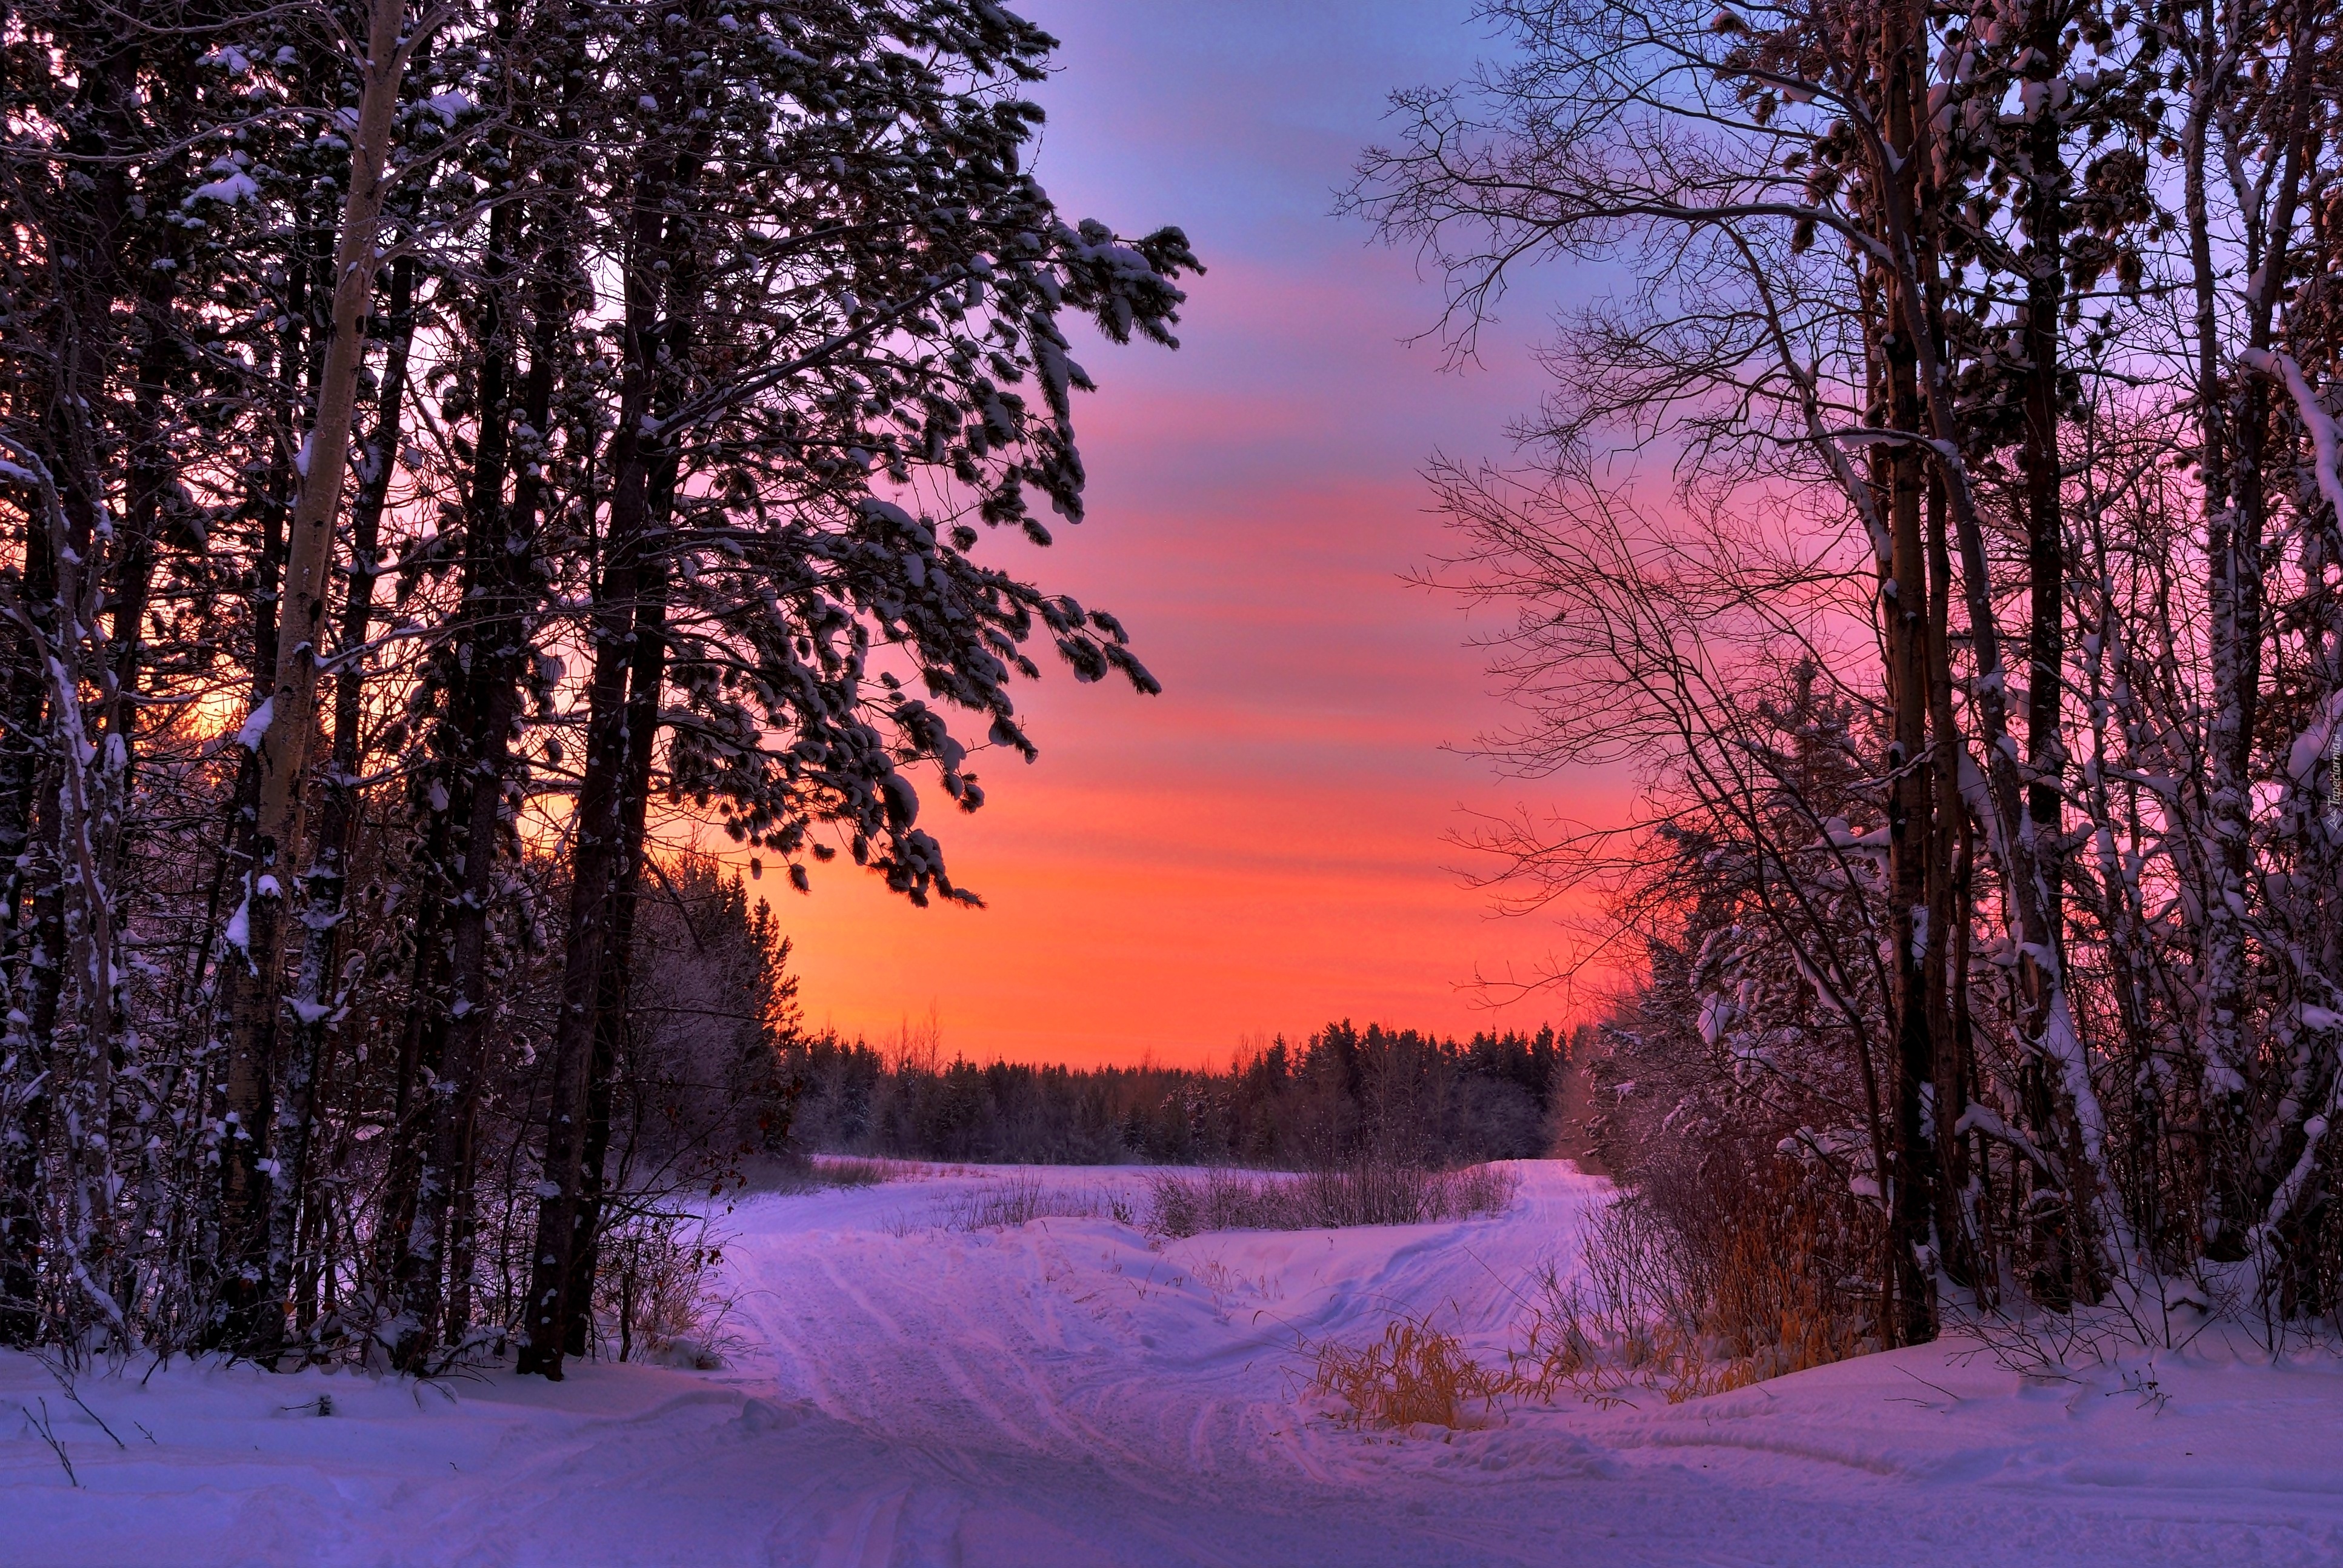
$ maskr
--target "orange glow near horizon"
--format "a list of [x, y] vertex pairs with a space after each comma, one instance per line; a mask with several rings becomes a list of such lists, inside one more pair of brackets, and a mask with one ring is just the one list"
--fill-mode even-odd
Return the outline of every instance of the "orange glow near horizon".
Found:
[[1044, 553], [1002, 538], [995, 559], [1121, 617], [1166, 694], [1147, 699], [1121, 686], [1079, 687], [1061, 666], [1017, 697], [1042, 757], [1031, 769], [1001, 753], [978, 760], [989, 804], [968, 819], [930, 790], [921, 817], [986, 909], [912, 909], [843, 861], [818, 867], [810, 897], [762, 883], [794, 943], [808, 1022], [880, 1040], [935, 1011], [948, 1057], [1221, 1065], [1246, 1035], [1300, 1035], [1343, 1017], [1453, 1032], [1572, 1022], [1572, 1001], [1548, 995], [1491, 1011], [1470, 986], [1477, 974], [1525, 973], [1573, 944], [1556, 924], [1498, 920], [1454, 870], [1471, 858], [1445, 841], [1473, 810], [1549, 809], [1614, 820], [1627, 802], [1618, 778], [1523, 787], [1459, 751], [1509, 717], [1490, 697], [1462, 607], [1404, 580], [1446, 545], [1419, 471], [1435, 450], [1507, 457], [1506, 422], [1537, 406], [1540, 381], [1525, 345], [1544, 328], [1534, 308], [1511, 343], [1486, 341], [1482, 367], [1443, 375], [1436, 345], [1403, 345], [1436, 318], [1438, 288], [1325, 209], [1393, 86], [1464, 68], [1478, 40], [1464, 5], [1306, 5], [1274, 15], [1218, 3], [1168, 10], [1117, 0], [1043, 0], [1024, 9], [1064, 41], [1061, 72], [1040, 93], [1051, 121], [1039, 174], [1071, 217], [1098, 216], [1126, 232], [1181, 223], [1212, 271], [1191, 286], [1179, 352], [1079, 341], [1076, 355], [1103, 388], [1077, 407], [1091, 516]]

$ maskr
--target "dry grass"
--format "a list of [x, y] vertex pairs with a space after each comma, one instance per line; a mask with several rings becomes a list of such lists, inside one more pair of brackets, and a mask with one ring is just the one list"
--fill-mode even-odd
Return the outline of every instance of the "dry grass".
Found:
[[1036, 1177], [1025, 1176], [999, 1181], [951, 1197], [941, 1207], [940, 1223], [944, 1229], [965, 1231], [1017, 1227], [1047, 1218], [1107, 1218], [1127, 1225], [1136, 1223], [1136, 1209], [1126, 1195], [1101, 1188], [1071, 1188], [1049, 1186]]
[[[1567, 1280], [1551, 1264], [1524, 1298], [1526, 1322], [1502, 1370], [1479, 1364], [1458, 1340], [1419, 1316], [1395, 1319], [1373, 1344], [1315, 1346], [1311, 1391], [1341, 1399], [1353, 1424], [1389, 1427], [1478, 1425], [1506, 1402], [1553, 1403], [1569, 1396], [1610, 1404], [1656, 1393], [1671, 1404], [1859, 1355], [1876, 1348], [1865, 1299], [1834, 1283], [1845, 1275], [1844, 1220], [1806, 1188], [1786, 1181], [1753, 1193], [1692, 1234], [1631, 1192], [1594, 1216], [1581, 1268]], [[1242, 1212], [1251, 1189], [1239, 1179], [1219, 1199], [1222, 1210]], [[1208, 1218], [1215, 1194], [1208, 1184], [1190, 1195]]]
[[938, 1172], [914, 1162], [881, 1158], [825, 1154], [793, 1154], [746, 1162], [742, 1171], [743, 1185], [752, 1191], [788, 1195], [802, 1195], [833, 1189], [858, 1188], [915, 1180]]
[[1876, 1348], [1860, 1314], [1827, 1282], [1830, 1271], [1818, 1263], [1812, 1212], [1795, 1206], [1727, 1233], [1712, 1257], [1687, 1257], [1680, 1241], [1628, 1202], [1605, 1209], [1590, 1237], [1585, 1281], [1565, 1284], [1551, 1266], [1540, 1281], [1523, 1346], [1509, 1353], [1508, 1392], [1544, 1403], [1568, 1393], [1605, 1402], [1641, 1390], [1659, 1392], [1672, 1404], [1837, 1361]]
[[1500, 1213], [1511, 1203], [1520, 1185], [1517, 1174], [1503, 1166], [1484, 1165], [1456, 1171], [1437, 1171], [1412, 1165], [1364, 1163], [1298, 1174], [1265, 1173], [1217, 1170], [1200, 1172], [1161, 1172], [1151, 1179], [1149, 1229], [1175, 1239], [1210, 1231], [1243, 1229], [1293, 1230], [1448, 1221]]
[[1331, 1343], [1316, 1346], [1310, 1391], [1341, 1399], [1351, 1424], [1391, 1428], [1424, 1424], [1453, 1428], [1482, 1425], [1507, 1401], [1549, 1404], [1570, 1396], [1608, 1404], [1650, 1391], [1674, 1403], [1864, 1353], [1875, 1345], [1820, 1278], [1810, 1253], [1795, 1250], [1775, 1227], [1751, 1227], [1734, 1237], [1694, 1293], [1649, 1221], [1617, 1204], [1596, 1223], [1585, 1281], [1564, 1283], [1553, 1267], [1539, 1280], [1523, 1338], [1501, 1370], [1480, 1365], [1455, 1336], [1435, 1328], [1428, 1317], [1400, 1317], [1387, 1324], [1380, 1340], [1362, 1347]]
[[1360, 1348], [1328, 1343], [1318, 1348], [1310, 1389], [1343, 1401], [1349, 1424], [1391, 1428], [1426, 1424], [1455, 1429], [1483, 1424], [1510, 1389], [1510, 1376], [1480, 1366], [1455, 1336], [1433, 1327], [1429, 1318], [1400, 1318], [1388, 1324], [1381, 1340]]
[[897, 1161], [881, 1158], [824, 1155], [813, 1157], [810, 1162], [813, 1183], [820, 1187], [854, 1188], [871, 1186], [907, 1179], [914, 1173], [915, 1168]]

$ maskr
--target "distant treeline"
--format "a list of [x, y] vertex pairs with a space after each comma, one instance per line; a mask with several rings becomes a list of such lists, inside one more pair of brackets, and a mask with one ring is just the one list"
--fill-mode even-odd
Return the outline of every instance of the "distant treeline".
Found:
[[1218, 1162], [1302, 1169], [1370, 1158], [1438, 1165], [1544, 1155], [1550, 1148], [1567, 1048], [1553, 1029], [1451, 1039], [1346, 1021], [1330, 1025], [1296, 1047], [1283, 1039], [1241, 1052], [1227, 1071], [1145, 1066], [1089, 1068], [940, 1060], [930, 1035], [927, 1050], [880, 1048], [828, 1035], [800, 1038], [782, 1047], [786, 1069], [798, 1085], [791, 1140], [799, 1150], [976, 1161], [1053, 1163]]

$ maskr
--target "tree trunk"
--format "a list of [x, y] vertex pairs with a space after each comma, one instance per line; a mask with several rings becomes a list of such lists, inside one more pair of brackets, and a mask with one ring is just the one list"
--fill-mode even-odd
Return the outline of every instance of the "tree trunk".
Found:
[[1960, 1125], [1968, 1105], [1969, 1066], [1966, 1047], [1966, 953], [1965, 890], [1972, 846], [1968, 813], [1958, 785], [1963, 742], [1953, 708], [1949, 648], [1950, 559], [1946, 531], [1946, 494], [1942, 474], [1932, 469], [1927, 497], [1928, 607], [1925, 638], [1935, 793], [1926, 909], [1931, 940], [1926, 948], [1925, 1003], [1932, 1048], [1933, 1133], [1936, 1178], [1934, 1224], [1941, 1268], [1955, 1283], [1979, 1288], [1984, 1282], [1969, 1203], [1969, 1172]]
[[[1890, 1022], [1896, 1048], [1891, 1121], [1891, 1170], [1880, 1173], [1888, 1215], [1882, 1322], [1884, 1343], [1901, 1344], [1926, 1342], [1936, 1334], [1931, 1232], [1936, 1203], [1936, 1150], [1924, 1130], [1924, 1088], [1932, 1082], [1936, 1065], [1927, 1004], [1926, 949], [1944, 936], [1927, 923], [1934, 798], [1928, 743], [1927, 575], [1923, 528], [1924, 469], [1921, 449], [1912, 442], [1879, 447], [1876, 463], [1886, 496], [1892, 558], [1881, 601], [1888, 667], [1886, 687], [1893, 715], [1887, 820], [1889, 838]], [[1926, 86], [1915, 21], [1898, 0], [1888, 6], [1881, 42], [1885, 133], [1903, 166], [1894, 178], [1917, 179], [1916, 124]], [[1910, 321], [1916, 315], [1896, 297], [1916, 280], [1891, 275], [1878, 359], [1885, 376], [1884, 423], [1891, 429], [1918, 432], [1924, 418]]]
[[[398, 453], [414, 327], [415, 260], [402, 256], [393, 266], [384, 321], [389, 331], [388, 350], [377, 400], [379, 412], [352, 515], [352, 558], [338, 630], [343, 662], [336, 672], [332, 745], [304, 898], [304, 945], [293, 1004], [293, 1040], [287, 1065], [284, 1102], [276, 1119], [277, 1158], [296, 1177], [275, 1189], [269, 1215], [267, 1300], [281, 1303], [291, 1289], [316, 1113], [317, 1080], [332, 1020], [351, 847], [358, 812], [357, 791], [366, 672], [359, 650], [372, 633], [381, 523]], [[265, 1315], [259, 1327], [264, 1333], [282, 1318]]]
[[[420, 1188], [427, 1209], [413, 1229], [445, 1261], [445, 1292], [420, 1297], [416, 1305], [427, 1350], [434, 1305], [452, 1343], [469, 1323], [478, 1101], [494, 1005], [488, 992], [491, 915], [498, 900], [507, 799], [513, 770], [510, 739], [518, 725], [544, 586], [536, 538], [546, 490], [539, 459], [571, 317], [569, 221], [563, 196], [570, 183], [566, 162], [535, 214], [529, 369], [518, 393], [518, 434], [511, 398], [513, 330], [505, 294], [522, 214], [516, 202], [498, 207], [491, 221], [480, 421], [468, 564], [465, 623], [458, 632], [464, 670], [459, 721], [461, 868], [451, 907], [442, 1094], [431, 1134], [432, 1176]], [[561, 89], [554, 136], [565, 146], [573, 139], [577, 75], [556, 61]], [[557, 9], [542, 20], [557, 28], [564, 14]], [[514, 487], [509, 507], [503, 494], [508, 477]]]
[[419, 37], [401, 38], [405, 0], [370, 0], [363, 87], [353, 136], [351, 174], [336, 248], [331, 323], [290, 526], [274, 678], [257, 751], [259, 779], [253, 863], [246, 897], [246, 963], [236, 966], [237, 997], [231, 1016], [226, 1111], [234, 1131], [222, 1139], [221, 1271], [231, 1282], [229, 1337], [237, 1342], [272, 1350], [283, 1329], [259, 1284], [266, 1271], [268, 1193], [262, 1181], [274, 1078], [273, 1043], [281, 983], [280, 930], [285, 892], [301, 829], [302, 781], [314, 730], [319, 650], [327, 608], [327, 580], [366, 344], [365, 324], [377, 267], [386, 167], [404, 66]]
[[[45, 677], [42, 640], [34, 630], [11, 624], [12, 643], [19, 661], [12, 672], [7, 728], [0, 757], [8, 817], [0, 820], [0, 868], [7, 878], [10, 969], [25, 977], [30, 998], [52, 997], [46, 1005], [53, 1021], [55, 1010], [50, 977], [57, 937], [50, 920], [55, 875], [39, 875], [42, 781], [51, 774], [37, 739], [44, 728]], [[29, 1348], [40, 1334], [39, 1287], [43, 1220], [41, 1199], [50, 1129], [50, 1035], [35, 1021], [44, 1003], [12, 1007], [3, 1051], [15, 1062], [9, 1091], [16, 1101], [13, 1119], [17, 1138], [7, 1147], [0, 1198], [0, 1343]], [[39, 616], [54, 599], [54, 557], [45, 525], [35, 508], [27, 508], [23, 560], [26, 602]]]
[[[628, 752], [621, 829], [623, 846], [612, 891], [582, 1160], [576, 1260], [568, 1298], [570, 1314], [563, 1334], [568, 1354], [583, 1354], [587, 1351], [607, 1191], [616, 1071], [627, 1050], [634, 939], [645, 853], [649, 793], [663, 685], [666, 650], [665, 617], [666, 572], [662, 562], [647, 563], [645, 588], [636, 624], [627, 728]], [[670, 460], [665, 486], [671, 505], [674, 466]]]
[[458, 868], [449, 890], [447, 944], [448, 993], [444, 1013], [427, 994], [417, 998], [426, 1029], [437, 1033], [437, 1084], [412, 1129], [421, 1157], [416, 1209], [400, 1268], [407, 1334], [394, 1358], [407, 1371], [425, 1370], [444, 1317], [449, 1206], [468, 1152], [477, 1078], [478, 1013], [487, 1002], [480, 988], [505, 786], [507, 742], [518, 709], [512, 644], [519, 638], [506, 502], [513, 417], [511, 312], [506, 307], [519, 211], [509, 197], [490, 211], [484, 267], [478, 409], [460, 603], [445, 657], [452, 661], [446, 729], [452, 740], [449, 823]]
[[641, 621], [646, 589], [663, 592], [663, 575], [650, 561], [658, 480], [667, 472], [664, 437], [645, 431], [651, 411], [679, 369], [680, 337], [665, 342], [659, 309], [676, 266], [686, 259], [686, 226], [667, 213], [671, 197], [696, 186], [698, 160], [688, 152], [649, 161], [634, 195], [626, 273], [625, 368], [617, 430], [612, 440], [610, 518], [593, 628], [595, 662], [589, 683], [587, 753], [576, 815], [568, 928], [548, 1108], [541, 1201], [518, 1368], [558, 1380], [572, 1317], [590, 1304], [572, 1296], [577, 1279], [595, 1046], [622, 866], [630, 759], [628, 685], [641, 633], [658, 637], [656, 623]]
[[[2023, 833], [2029, 835], [2043, 891], [2050, 951], [2064, 967], [2062, 746], [2059, 725], [2064, 663], [2065, 554], [2058, 429], [2059, 315], [2064, 300], [2063, 209], [2066, 196], [2060, 125], [2047, 86], [2062, 71], [2065, 55], [2056, 8], [2039, 5], [2029, 28], [2026, 76], [2037, 88], [2025, 137], [2031, 176], [2025, 188], [2026, 350], [2020, 467], [2024, 477], [2029, 599], [2026, 767], [2029, 777]], [[2077, 1295], [2097, 1295], [2071, 1231], [2090, 1194], [2074, 1190], [2084, 1168], [2072, 1112], [2060, 1104], [2056, 1069], [2041, 1046], [2048, 997], [2039, 963], [2030, 963], [2023, 972], [2026, 1008], [2023, 1094], [2036, 1138], [2057, 1151], [2067, 1175], [2066, 1202], [2036, 1209], [2033, 1240], [2036, 1298], [2063, 1311]]]

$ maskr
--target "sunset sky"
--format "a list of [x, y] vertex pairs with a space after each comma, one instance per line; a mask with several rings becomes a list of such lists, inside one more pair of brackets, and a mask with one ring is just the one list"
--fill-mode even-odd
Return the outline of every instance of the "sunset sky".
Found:
[[981, 770], [990, 800], [976, 819], [935, 816], [955, 877], [987, 899], [987, 910], [911, 909], [871, 880], [832, 868], [807, 898], [780, 894], [811, 1023], [878, 1037], [935, 1009], [948, 1053], [1075, 1061], [1222, 1060], [1247, 1033], [1302, 1033], [1341, 1016], [1450, 1030], [1568, 1020], [1561, 998], [1488, 1012], [1468, 987], [1475, 974], [1525, 970], [1571, 940], [1555, 927], [1498, 920], [1454, 872], [1467, 857], [1442, 840], [1473, 810], [1525, 803], [1588, 814], [1596, 781], [1522, 787], [1454, 750], [1499, 720], [1459, 605], [1402, 580], [1443, 545], [1420, 471], [1431, 453], [1506, 457], [1506, 421], [1536, 405], [1535, 341], [1551, 306], [1521, 303], [1475, 368], [1445, 373], [1437, 343], [1403, 343], [1433, 324], [1439, 286], [1330, 208], [1360, 147], [1377, 136], [1393, 87], [1458, 75], [1489, 45], [1461, 2], [1031, 0], [1021, 8], [1062, 40], [1039, 175], [1070, 216], [1097, 216], [1128, 234], [1177, 222], [1211, 269], [1192, 285], [1179, 352], [1087, 343], [1077, 354], [1102, 387], [1076, 410], [1091, 483], [1090, 519], [1049, 551], [1015, 557], [1047, 586], [1121, 615], [1165, 695], [1078, 685], [1059, 667], [1019, 698], [1043, 755], [1031, 768], [997, 756]]

